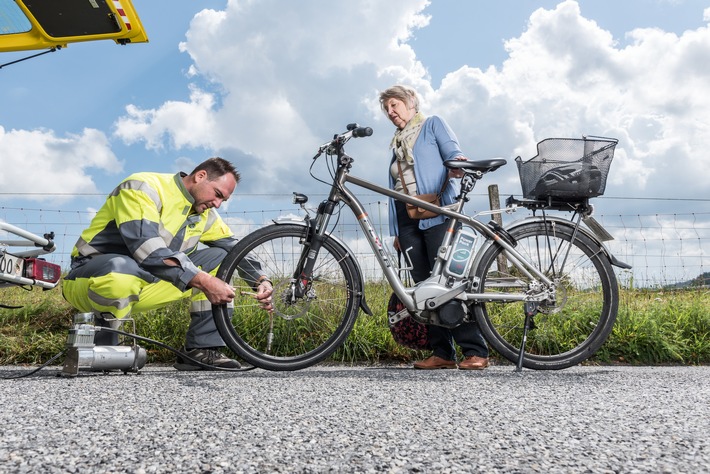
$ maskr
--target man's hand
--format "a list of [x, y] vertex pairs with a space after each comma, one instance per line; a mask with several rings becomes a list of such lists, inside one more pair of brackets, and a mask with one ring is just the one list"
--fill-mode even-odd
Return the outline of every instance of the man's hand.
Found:
[[205, 272], [199, 272], [190, 282], [190, 286], [202, 291], [206, 296], [210, 303], [215, 304], [225, 304], [231, 302], [236, 294], [233, 287], [220, 279], [213, 276]]
[[265, 279], [260, 282], [257, 287], [257, 292], [255, 296], [261, 308], [269, 312], [273, 312], [274, 308], [272, 303], [272, 299], [273, 289], [272, 284], [269, 280]]

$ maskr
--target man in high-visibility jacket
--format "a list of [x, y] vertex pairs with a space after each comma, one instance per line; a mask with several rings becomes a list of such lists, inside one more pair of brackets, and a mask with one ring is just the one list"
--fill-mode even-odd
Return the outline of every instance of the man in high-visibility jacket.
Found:
[[[204, 364], [227, 368], [239, 368], [239, 363], [220, 353], [224, 343], [217, 330], [212, 315], [212, 304], [231, 304], [235, 294], [233, 287], [215, 276], [220, 264], [237, 239], [215, 210], [231, 196], [241, 177], [231, 163], [221, 158], [211, 158], [197, 166], [191, 173], [166, 174], [145, 172], [133, 174], [118, 185], [81, 235], [72, 251], [71, 269], [64, 279], [62, 287], [65, 299], [81, 312], [94, 312], [100, 325], [102, 315], [118, 319], [134, 313], [155, 309], [182, 298], [191, 298], [190, 314], [191, 320], [181, 353]], [[264, 310], [271, 311], [272, 286], [266, 275], [262, 274], [259, 262], [252, 261], [247, 279], [257, 292], [256, 299]], [[174, 368], [180, 370], [199, 370], [204, 367], [179, 356]], [[116, 333], [98, 332], [95, 339], [96, 344], [111, 345]], [[198, 249], [200, 242], [207, 247]]]

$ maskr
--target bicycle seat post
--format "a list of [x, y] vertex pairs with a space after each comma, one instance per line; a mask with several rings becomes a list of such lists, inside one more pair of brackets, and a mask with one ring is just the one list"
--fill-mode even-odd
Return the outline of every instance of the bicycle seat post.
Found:
[[461, 195], [465, 197], [469, 193], [474, 189], [476, 184], [478, 180], [482, 178], [482, 173], [478, 171], [471, 172], [467, 171], [461, 179], [461, 186], [460, 184], [461, 191]]
[[[448, 252], [448, 248], [456, 232], [458, 225], [458, 218], [451, 218], [449, 221], [448, 228], [440, 245], [434, 265], [432, 269], [432, 274], [436, 274], [440, 273], [446, 259]], [[464, 185], [462, 181], [460, 196], [458, 196], [454, 206], [451, 209], [455, 212], [462, 213], [464, 205], [468, 200], [466, 195], [469, 191], [464, 188]], [[472, 184], [470, 189], [473, 188]], [[464, 176], [463, 181], [466, 176]]]

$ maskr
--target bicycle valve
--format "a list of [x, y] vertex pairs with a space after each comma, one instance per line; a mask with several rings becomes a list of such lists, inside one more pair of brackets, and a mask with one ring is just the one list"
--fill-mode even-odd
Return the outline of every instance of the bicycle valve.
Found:
[[273, 331], [273, 313], [269, 312], [269, 331], [267, 335], [267, 345], [266, 349], [267, 353], [271, 351], [271, 348], [274, 334]]

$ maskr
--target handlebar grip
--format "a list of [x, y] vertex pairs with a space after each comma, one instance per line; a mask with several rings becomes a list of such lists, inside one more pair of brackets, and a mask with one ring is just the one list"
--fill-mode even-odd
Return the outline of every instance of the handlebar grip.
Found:
[[372, 128], [368, 127], [358, 127], [353, 130], [353, 137], [365, 137], [370, 136], [374, 133], [373, 132]]

